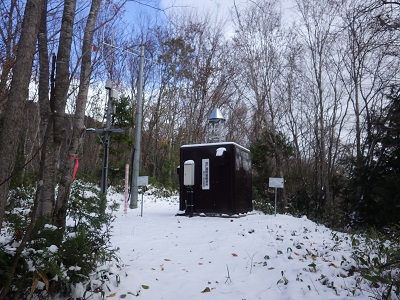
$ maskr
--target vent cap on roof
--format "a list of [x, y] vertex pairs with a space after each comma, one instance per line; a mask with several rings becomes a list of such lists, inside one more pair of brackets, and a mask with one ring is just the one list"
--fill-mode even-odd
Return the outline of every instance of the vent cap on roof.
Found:
[[219, 108], [214, 108], [211, 113], [208, 119], [210, 123], [211, 122], [225, 121], [225, 119], [222, 114]]
[[213, 109], [208, 119], [208, 134], [207, 141], [210, 142], [223, 142], [225, 139], [225, 121], [226, 121], [221, 112], [219, 108], [214, 108], [216, 109]]

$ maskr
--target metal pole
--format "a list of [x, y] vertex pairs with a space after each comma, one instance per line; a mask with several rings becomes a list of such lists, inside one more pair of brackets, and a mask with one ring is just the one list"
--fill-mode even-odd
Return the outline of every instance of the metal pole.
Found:
[[107, 80], [106, 84], [106, 88], [108, 91], [108, 98], [106, 114], [105, 138], [104, 145], [103, 163], [102, 176], [101, 189], [101, 193], [106, 194], [107, 190], [108, 167], [109, 145], [110, 138], [111, 118], [112, 101], [111, 92], [112, 92], [111, 85], [112, 84], [110, 80]]
[[190, 217], [193, 217], [194, 204], [193, 203], [193, 193], [194, 195], [193, 187], [190, 187]]
[[129, 182], [129, 164], [126, 164], [125, 171], [125, 182], [124, 199], [124, 213], [127, 214], [128, 207], [129, 189], [128, 190]]
[[139, 176], [140, 160], [141, 137], [142, 117], [142, 104], [143, 82], [143, 76], [144, 54], [144, 45], [141, 46], [140, 61], [138, 80], [137, 95], [136, 119], [135, 130], [134, 151], [133, 160], [131, 188], [131, 193], [130, 208], [133, 209], [138, 207], [137, 203], [138, 199], [138, 183], [137, 181]]
[[275, 217], [277, 213], [277, 187], [275, 187]]
[[143, 201], [144, 191], [144, 187], [142, 187], [141, 196], [141, 217], [143, 217]]
[[108, 167], [109, 145], [109, 136], [110, 134], [107, 130], [105, 133], [104, 149], [103, 156], [103, 161], [102, 178], [101, 193], [106, 194], [107, 188]]

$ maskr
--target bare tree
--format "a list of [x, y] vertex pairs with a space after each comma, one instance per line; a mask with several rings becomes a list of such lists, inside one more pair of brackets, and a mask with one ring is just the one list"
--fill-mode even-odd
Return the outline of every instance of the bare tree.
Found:
[[[17, 56], [13, 70], [13, 78], [11, 82], [9, 95], [9, 99], [13, 99], [8, 104], [5, 111], [5, 121], [0, 136], [0, 145], [2, 145], [0, 152], [1, 156], [0, 161], [2, 165], [0, 172], [0, 227], [1, 229], [5, 210], [5, 206], [8, 192], [10, 175], [12, 174], [15, 163], [19, 135], [22, 127], [18, 126], [28, 94], [33, 62], [33, 57], [36, 50], [36, 43], [39, 27], [42, 9], [42, 2], [37, 0], [27, 0], [22, 26], [20, 39], [18, 43]], [[0, 295], [0, 299], [4, 299], [12, 283], [14, 273], [17, 267], [20, 256], [30, 234], [27, 231], [16, 252], [11, 269], [11, 275], [5, 284]]]
[[388, 89], [391, 85], [396, 84], [396, 75], [399, 69], [398, 52], [398, 43], [399, 35], [397, 30], [389, 29], [382, 21], [383, 15], [387, 16], [387, 8], [380, 5], [376, 6], [375, 1], [366, 2], [362, 1], [349, 1], [343, 19], [343, 44], [347, 46], [343, 50], [344, 68], [340, 75], [346, 89], [352, 112], [351, 117], [355, 125], [349, 130], [353, 139], [353, 156], [355, 161], [354, 166], [360, 179], [356, 190], [357, 198], [361, 203], [363, 198], [363, 186], [365, 182], [362, 178], [363, 170], [368, 169], [372, 162], [374, 155], [373, 129], [374, 125], [373, 117], [378, 111], [382, 111], [386, 100], [383, 91]]
[[333, 156], [333, 145], [337, 128], [337, 123], [340, 94], [335, 92], [337, 87], [334, 78], [330, 72], [337, 72], [332, 67], [332, 52], [336, 43], [337, 33], [334, 27], [337, 25], [340, 6], [336, 2], [305, 0], [298, 0], [297, 5], [301, 14], [304, 31], [301, 33], [307, 50], [308, 67], [307, 72], [309, 95], [311, 101], [310, 112], [313, 118], [309, 121], [313, 124], [315, 169], [316, 174], [314, 183], [316, 196], [319, 200], [319, 205], [324, 206], [326, 203], [331, 204], [331, 195], [330, 178], [332, 174], [331, 164]]
[[0, 28], [0, 34], [1, 38], [0, 43], [0, 60], [1, 64], [0, 87], [0, 113], [3, 112], [3, 107], [7, 100], [10, 81], [12, 74], [12, 67], [13, 67], [17, 51], [18, 32], [21, 26], [22, 20], [22, 15], [21, 10], [23, 9], [20, 5], [19, 1], [10, 1], [10, 6], [2, 5], [0, 8], [1, 19]]
[[17, 56], [13, 69], [13, 74], [8, 97], [9, 100], [5, 109], [4, 123], [0, 135], [0, 163], [2, 167], [0, 170], [0, 227], [1, 227], [4, 215], [7, 196], [10, 183], [9, 179], [14, 169], [20, 132], [21, 132], [20, 120], [28, 97], [30, 80], [32, 71], [33, 58], [36, 48], [37, 35], [38, 35], [42, 4], [40, 0], [27, 0], [20, 38], [18, 43]]
[[241, 97], [245, 99], [252, 115], [251, 122], [251, 131], [250, 140], [254, 141], [264, 136], [268, 139], [269, 144], [274, 148], [274, 172], [276, 176], [283, 177], [282, 170], [282, 154], [276, 139], [278, 134], [282, 116], [280, 101], [278, 93], [278, 85], [281, 80], [281, 75], [283, 71], [283, 50], [285, 47], [285, 42], [281, 25], [281, 16], [278, 9], [273, 1], [255, 1], [247, 8], [240, 11], [237, 6], [235, 20], [237, 30], [234, 40], [235, 55], [234, 59], [236, 74], [236, 85]]
[[[53, 102], [50, 104], [49, 90], [50, 67], [48, 48], [47, 23], [47, 0], [43, 0], [42, 16], [38, 41], [40, 73], [39, 80], [39, 91], [40, 123], [40, 129], [39, 140], [42, 146], [41, 157], [41, 162], [38, 176], [37, 193], [39, 204], [37, 216], [41, 217], [52, 214], [54, 205], [55, 173], [55, 154], [52, 136], [53, 128], [51, 111], [53, 107]], [[52, 88], [51, 92], [54, 92], [53, 80], [55, 65], [55, 54], [52, 57], [52, 69], [51, 76]], [[51, 97], [51, 101], [55, 100]]]
[[82, 138], [85, 132], [84, 120], [85, 114], [86, 103], [88, 96], [91, 71], [91, 60], [93, 36], [95, 31], [95, 26], [101, 3], [101, 0], [93, 0], [91, 6], [84, 31], [84, 37], [82, 47], [82, 58], [80, 74], [80, 79], [78, 96], [76, 100], [75, 116], [73, 124], [73, 136], [69, 147], [67, 160], [65, 160], [62, 170], [60, 186], [58, 190], [57, 202], [54, 215], [55, 215], [56, 224], [62, 228], [65, 228], [66, 222], [66, 213], [69, 196], [70, 186], [72, 182], [73, 171], [75, 162], [75, 158], [77, 158], [82, 142]]
[[[152, 175], [171, 179], [174, 167], [177, 163], [179, 147], [184, 143], [205, 142], [207, 118], [213, 107], [219, 107], [229, 102], [228, 89], [230, 75], [225, 65], [226, 57], [222, 46], [224, 42], [221, 27], [213, 27], [208, 17], [189, 14], [179, 18], [173, 16], [167, 28], [156, 29], [153, 45], [155, 55], [158, 60], [153, 66], [154, 73], [148, 82], [144, 110], [145, 118], [143, 141], [143, 164], [150, 170]], [[154, 89], [149, 89], [151, 84], [156, 84]]]

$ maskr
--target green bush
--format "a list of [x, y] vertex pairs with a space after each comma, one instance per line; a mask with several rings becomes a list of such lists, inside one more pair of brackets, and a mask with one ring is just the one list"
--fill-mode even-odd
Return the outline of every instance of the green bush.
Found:
[[268, 194], [266, 195], [260, 195], [260, 194], [254, 187], [253, 190], [253, 198], [254, 196], [253, 205], [253, 209], [259, 211], [263, 212], [265, 214], [273, 214], [275, 210], [274, 211], [274, 206], [273, 206], [268, 198]]
[[399, 244], [400, 236], [400, 226], [396, 225], [382, 234], [373, 230], [361, 240], [358, 238], [353, 238], [353, 246], [354, 248], [353, 257], [358, 265], [356, 270], [360, 270], [362, 278], [370, 282], [370, 288], [369, 292], [373, 294], [375, 299], [400, 299], [400, 248]]
[[[107, 204], [106, 198], [94, 187], [77, 181], [72, 186], [67, 213], [67, 227], [65, 231], [52, 225], [51, 217], [43, 218], [36, 221], [35, 227], [23, 252], [13, 279], [13, 285], [8, 297], [18, 299], [25, 299], [34, 293], [40, 298], [58, 294], [63, 295], [70, 294], [72, 284], [90, 282], [90, 276], [98, 267], [111, 260], [117, 259], [116, 255], [117, 249], [113, 249], [110, 243], [112, 224], [114, 217], [113, 212], [117, 207], [116, 203]], [[0, 273], [0, 287], [9, 278], [11, 266], [15, 252], [15, 245], [19, 243], [27, 227], [27, 215], [32, 204], [32, 193], [22, 189], [11, 193], [6, 219], [7, 235], [0, 247], [0, 263], [2, 267]]]

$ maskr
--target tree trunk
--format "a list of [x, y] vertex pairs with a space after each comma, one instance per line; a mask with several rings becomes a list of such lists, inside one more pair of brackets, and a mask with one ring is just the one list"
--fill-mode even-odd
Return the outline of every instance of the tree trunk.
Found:
[[93, 39], [95, 25], [100, 7], [101, 0], [93, 0], [85, 28], [82, 52], [82, 58], [79, 89], [78, 96], [76, 100], [76, 105], [75, 116], [73, 124], [73, 134], [68, 153], [68, 159], [64, 161], [61, 180], [57, 200], [55, 214], [56, 225], [64, 229], [66, 225], [66, 213], [74, 165], [75, 159], [77, 159], [82, 142], [82, 138], [85, 132], [84, 119], [90, 80], [91, 68], [92, 43]]
[[17, 31], [21, 26], [21, 19], [15, 16], [20, 9], [18, 1], [9, 1], [7, 9], [7, 14], [2, 15], [3, 22], [2, 23], [2, 32], [1, 36], [2, 50], [2, 54], [3, 56], [1, 60], [2, 61], [0, 79], [0, 113], [4, 113], [4, 106], [7, 102], [8, 86], [10, 75], [12, 73], [12, 69], [15, 62], [15, 54], [17, 35]]
[[0, 193], [0, 229], [4, 216], [6, 202], [10, 184], [10, 177], [14, 170], [21, 127], [21, 119], [26, 101], [28, 97], [29, 86], [32, 70], [33, 58], [36, 48], [36, 41], [38, 35], [41, 11], [41, 0], [27, 0], [21, 32], [21, 36], [18, 44], [17, 57], [13, 70], [13, 77], [11, 83], [8, 99], [10, 99], [5, 108], [4, 124], [0, 133]]
[[76, 0], [64, 0], [64, 8], [60, 36], [59, 46], [57, 55], [55, 84], [54, 97], [54, 106], [52, 107], [53, 123], [53, 135], [55, 154], [55, 170], [58, 169], [60, 157], [59, 158], [59, 153], [65, 132], [65, 110], [70, 82], [70, 76], [69, 72], [72, 40], [73, 34], [74, 21], [76, 6]]
[[[55, 155], [54, 143], [52, 137], [53, 123], [52, 125], [53, 117], [51, 109], [54, 105], [49, 101], [54, 101], [54, 97], [49, 98], [49, 79], [50, 75], [49, 64], [49, 57], [47, 45], [48, 41], [47, 36], [47, 24], [46, 20], [47, 12], [47, 0], [43, 0], [43, 8], [39, 35], [38, 39], [39, 57], [40, 72], [39, 83], [39, 103], [41, 120], [40, 127], [41, 161], [40, 159], [39, 175], [37, 181], [37, 187], [39, 191], [35, 194], [39, 197], [36, 201], [39, 201], [37, 213], [37, 217], [41, 217], [52, 214], [55, 200], [54, 190], [55, 184]], [[55, 59], [53, 55], [52, 72], [52, 80], [53, 76]], [[51, 91], [51, 95], [53, 95], [53, 88]]]

